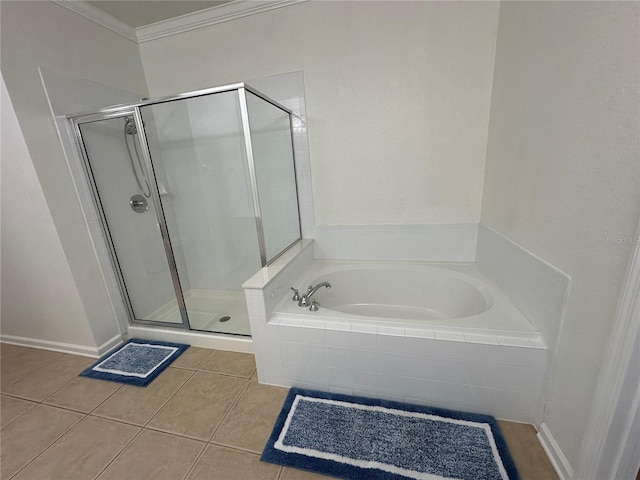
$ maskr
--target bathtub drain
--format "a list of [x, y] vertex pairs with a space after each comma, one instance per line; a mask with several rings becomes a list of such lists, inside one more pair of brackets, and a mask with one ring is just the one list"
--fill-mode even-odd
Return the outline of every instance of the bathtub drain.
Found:
[[228, 321], [232, 319], [231, 318], [230, 316], [224, 316], [219, 319], [219, 322], [223, 323]]

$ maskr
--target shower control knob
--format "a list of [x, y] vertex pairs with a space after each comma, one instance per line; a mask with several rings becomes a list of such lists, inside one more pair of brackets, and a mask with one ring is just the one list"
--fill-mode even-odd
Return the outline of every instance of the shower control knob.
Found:
[[137, 213], [142, 213], [148, 210], [148, 203], [145, 197], [139, 194], [134, 194], [131, 198], [129, 202], [131, 209]]

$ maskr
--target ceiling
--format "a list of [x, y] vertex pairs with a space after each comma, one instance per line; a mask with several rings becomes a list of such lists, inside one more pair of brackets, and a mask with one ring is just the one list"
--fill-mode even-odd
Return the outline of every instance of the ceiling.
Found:
[[102, 1], [90, 1], [86, 2], [94, 7], [98, 8], [133, 28], [137, 28], [141, 26], [165, 20], [186, 14], [220, 5], [228, 2], [230, 0], [216, 1], [208, 1], [200, 0], [196, 1], [184, 0], [166, 0], [162, 1], [148, 0], [127, 1], [117, 0], [104, 0]]

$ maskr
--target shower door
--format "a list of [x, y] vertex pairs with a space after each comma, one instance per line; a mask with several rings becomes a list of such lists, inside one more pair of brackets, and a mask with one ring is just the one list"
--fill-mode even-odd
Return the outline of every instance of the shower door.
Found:
[[102, 218], [102, 224], [112, 248], [112, 259], [121, 278], [121, 286], [132, 317], [138, 323], [151, 323], [167, 326], [188, 327], [186, 316], [167, 314], [169, 309], [164, 307], [176, 301], [176, 291], [180, 291], [179, 278], [173, 274], [170, 262], [173, 258], [167, 254], [159, 220], [162, 216], [156, 209], [153, 199], [155, 185], [148, 171], [134, 117], [136, 111], [132, 110], [110, 118], [97, 117], [93, 120], [78, 125], [85, 151], [85, 163]]

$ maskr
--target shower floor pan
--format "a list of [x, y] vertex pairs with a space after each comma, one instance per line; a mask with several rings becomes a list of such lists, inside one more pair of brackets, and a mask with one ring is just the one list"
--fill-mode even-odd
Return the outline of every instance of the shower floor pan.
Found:
[[[222, 291], [199, 289], [191, 289], [183, 292], [191, 329], [195, 330], [222, 333], [230, 333], [250, 336], [250, 327], [244, 292], [240, 291]], [[148, 320], [174, 323], [178, 324], [182, 323], [177, 302], [175, 298], [147, 316]]]

